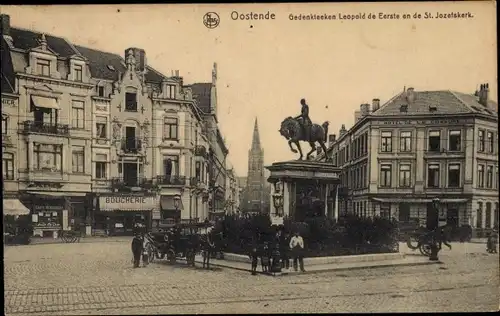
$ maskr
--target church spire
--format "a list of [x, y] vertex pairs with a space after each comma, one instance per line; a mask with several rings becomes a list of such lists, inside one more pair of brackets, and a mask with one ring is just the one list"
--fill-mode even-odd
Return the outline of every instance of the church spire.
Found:
[[258, 127], [257, 116], [255, 119], [253, 135], [252, 144], [252, 150], [261, 150], [261, 146], [259, 132]]

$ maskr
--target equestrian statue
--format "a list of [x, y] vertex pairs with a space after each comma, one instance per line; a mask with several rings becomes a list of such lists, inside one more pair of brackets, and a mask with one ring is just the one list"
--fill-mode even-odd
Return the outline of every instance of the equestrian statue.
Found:
[[306, 159], [309, 160], [310, 156], [316, 149], [316, 141], [320, 145], [324, 153], [324, 160], [329, 161], [325, 144], [327, 140], [329, 122], [327, 121], [321, 125], [317, 124], [313, 124], [309, 117], [309, 107], [307, 104], [305, 99], [300, 99], [301, 107], [301, 114], [296, 117], [287, 117], [282, 123], [279, 131], [281, 135], [287, 139], [290, 148], [292, 152], [297, 153], [297, 150], [292, 147], [292, 143], [295, 144], [300, 154], [299, 160], [303, 160], [303, 155], [299, 141], [304, 141], [309, 143], [312, 149], [306, 154]]

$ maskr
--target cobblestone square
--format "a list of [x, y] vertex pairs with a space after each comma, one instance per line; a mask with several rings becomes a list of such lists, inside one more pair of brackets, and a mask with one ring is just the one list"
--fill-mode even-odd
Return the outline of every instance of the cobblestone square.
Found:
[[171, 313], [230, 313], [331, 312], [390, 312], [405, 311], [424, 312], [447, 311], [492, 311], [498, 309], [499, 280], [498, 255], [487, 255], [482, 244], [454, 244], [453, 250], [443, 250], [440, 255], [443, 265], [432, 265], [321, 273], [284, 277], [252, 276], [248, 273], [229, 269], [216, 269], [208, 271], [199, 268], [189, 268], [180, 263], [174, 266], [161, 262], [154, 263], [145, 268], [132, 269], [130, 242], [103, 241], [90, 243], [36, 245], [5, 248], [5, 315], [102, 314]]

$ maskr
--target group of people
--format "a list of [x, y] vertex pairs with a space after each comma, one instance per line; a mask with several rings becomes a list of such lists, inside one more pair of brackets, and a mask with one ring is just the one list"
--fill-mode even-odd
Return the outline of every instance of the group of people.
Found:
[[272, 241], [266, 241], [254, 243], [250, 252], [249, 256], [251, 260], [251, 271], [252, 275], [256, 275], [259, 258], [260, 258], [261, 264], [262, 272], [267, 273], [273, 273], [280, 272], [284, 269], [288, 270], [290, 267], [290, 259], [293, 259], [293, 267], [295, 271], [298, 271], [299, 267], [301, 272], [305, 272], [303, 260], [304, 256], [304, 242], [302, 237], [299, 232], [295, 232], [292, 236], [280, 230]]

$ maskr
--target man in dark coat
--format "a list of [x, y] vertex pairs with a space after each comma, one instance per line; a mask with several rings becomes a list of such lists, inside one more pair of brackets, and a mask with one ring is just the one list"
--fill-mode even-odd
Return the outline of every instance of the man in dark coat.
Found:
[[140, 234], [136, 234], [133, 239], [132, 242], [132, 246], [133, 260], [134, 268], [138, 268], [140, 264], [141, 256], [143, 252], [143, 240]]

